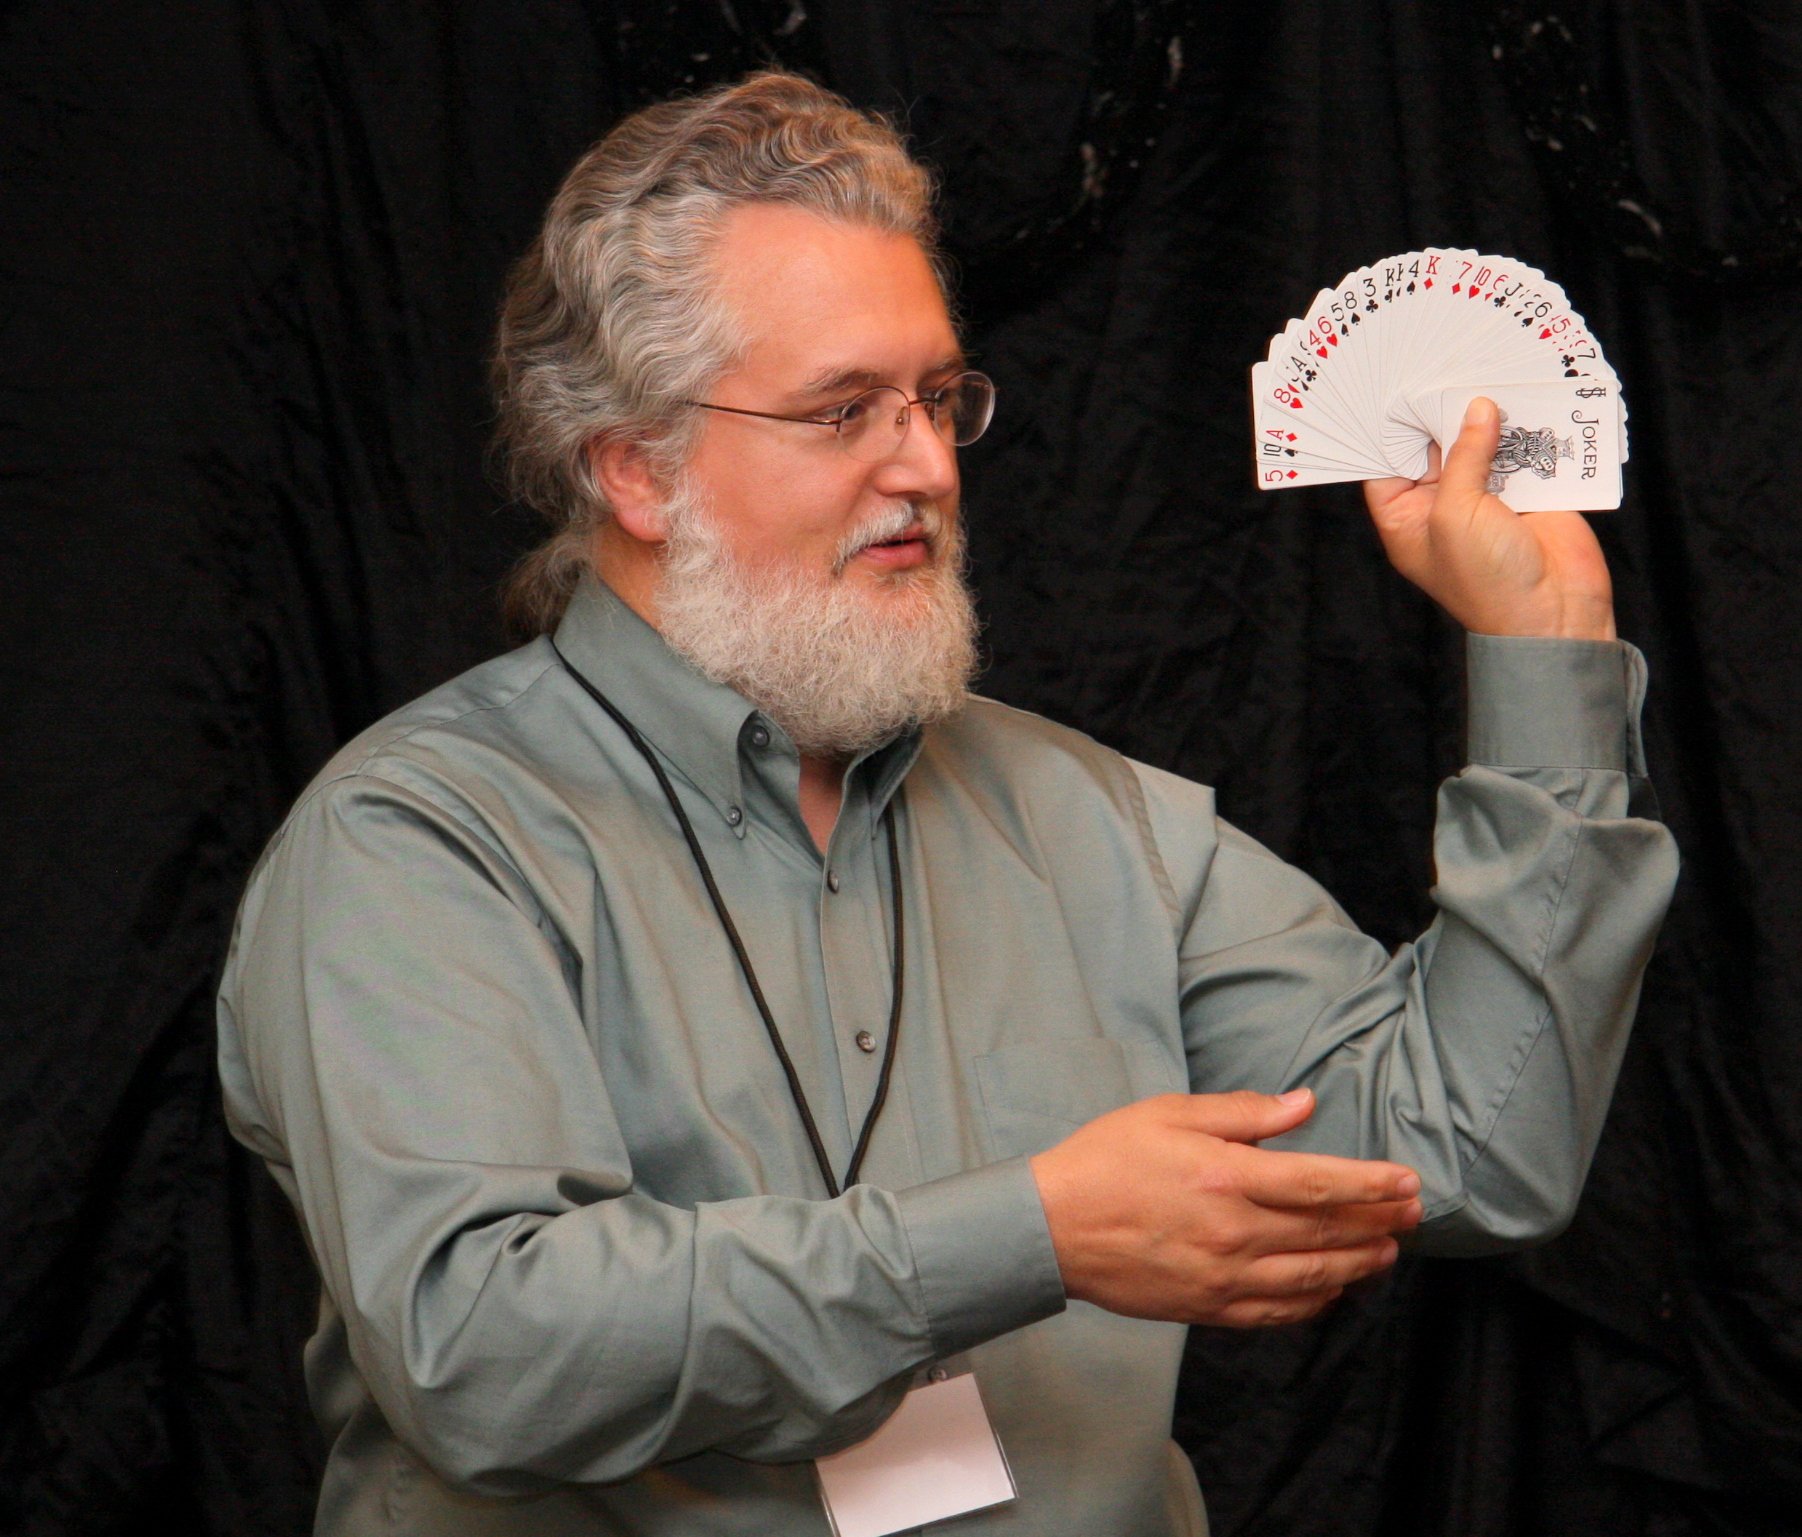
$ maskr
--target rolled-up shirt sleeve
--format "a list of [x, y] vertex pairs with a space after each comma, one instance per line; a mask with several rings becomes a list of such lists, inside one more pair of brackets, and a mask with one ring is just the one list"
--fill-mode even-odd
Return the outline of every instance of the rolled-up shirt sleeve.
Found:
[[1439, 789], [1434, 846], [1438, 915], [1423, 936], [1389, 954], [1357, 929], [1317, 884], [1217, 817], [1208, 791], [1140, 766], [1151, 825], [1179, 901], [1181, 1008], [1192, 1085], [1196, 1090], [1313, 1088], [1319, 1103], [1307, 1125], [1270, 1145], [1397, 1160], [1420, 1172], [1427, 1215], [1417, 1242], [1435, 1253], [1471, 1253], [1550, 1237], [1568, 1223], [1589, 1167], [1638, 1000], [1640, 982], [1678, 873], [1674, 840], [1656, 819], [1637, 731], [1646, 678], [1642, 657], [1627, 644], [1469, 636], [1470, 765]]
[[1039, 1207], [1023, 1163], [950, 1177], [899, 1195], [863, 1184], [832, 1201], [759, 1195], [680, 1208], [641, 1192], [577, 1000], [575, 962], [513, 863], [449, 809], [381, 778], [349, 774], [314, 791], [266, 854], [242, 907], [221, 1001], [221, 1070], [233, 1129], [270, 1164], [295, 1201], [358, 1370], [391, 1425], [448, 1480], [487, 1493], [526, 1492], [552, 1483], [612, 1480], [709, 1447], [759, 1462], [799, 1460], [861, 1439], [893, 1409], [916, 1366], [1058, 1311], [1064, 1304]]

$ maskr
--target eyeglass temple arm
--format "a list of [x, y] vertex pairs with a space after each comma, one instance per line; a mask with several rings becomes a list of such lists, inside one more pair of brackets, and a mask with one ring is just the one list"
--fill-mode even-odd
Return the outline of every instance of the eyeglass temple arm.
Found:
[[[684, 398], [678, 403], [691, 407], [774, 420], [838, 427], [841, 423], [837, 419], [786, 415], [720, 405]], [[894, 386], [880, 386], [903, 396], [905, 404], [901, 409], [910, 410], [917, 405], [924, 405], [935, 411], [941, 404], [951, 384], [947, 385], [916, 398], [906, 398], [905, 392]], [[975, 371], [966, 369], [958, 378]], [[863, 393], [874, 394], [875, 389]]]
[[774, 420], [831, 426], [838, 426], [837, 422], [831, 419], [812, 418], [779, 414], [726, 406], [693, 400], [684, 399], [678, 403], [691, 407]]

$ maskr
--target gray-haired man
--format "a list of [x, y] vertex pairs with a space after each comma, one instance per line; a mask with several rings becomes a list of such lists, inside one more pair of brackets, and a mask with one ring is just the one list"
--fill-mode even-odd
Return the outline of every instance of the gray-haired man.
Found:
[[[558, 525], [516, 577], [512, 612], [539, 638], [433, 692], [345, 747], [296, 806], [251, 881], [221, 998], [222, 1067], [231, 1122], [297, 1203], [324, 1281], [308, 1381], [331, 1444], [321, 1532], [794, 1534], [829, 1530], [815, 1465], [961, 1382], [979, 1428], [935, 1408], [908, 1421], [951, 1459], [1003, 1447], [1018, 1493], [958, 1528], [1109, 1537], [1205, 1531], [1195, 1480], [1168, 1435], [1183, 1324], [1265, 1325], [1308, 1317], [1394, 1258], [1397, 1233], [1451, 1253], [1540, 1238], [1569, 1220], [1676, 866], [1665, 831], [1629, 813], [1639, 780], [1639, 657], [1614, 640], [1607, 570], [1581, 517], [1517, 517], [1482, 488], [1496, 423], [1479, 409], [1437, 481], [1373, 485], [1370, 505], [1393, 561], [1471, 630], [1471, 767], [1443, 788], [1436, 839], [1441, 916], [1418, 944], [1385, 956], [1310, 881], [1216, 818], [1208, 790], [1120, 758], [1077, 733], [969, 696], [974, 624], [961, 573], [956, 449], [986, 427], [994, 387], [968, 368], [946, 307], [923, 174], [888, 131], [800, 80], [768, 76], [629, 119], [576, 166], [509, 289], [496, 364], [505, 433], [519, 489]], [[891, 1520], [938, 1520], [946, 1488], [878, 1435], [858, 1456], [903, 1472]], [[862, 1519], [825, 1463], [845, 1530]]]

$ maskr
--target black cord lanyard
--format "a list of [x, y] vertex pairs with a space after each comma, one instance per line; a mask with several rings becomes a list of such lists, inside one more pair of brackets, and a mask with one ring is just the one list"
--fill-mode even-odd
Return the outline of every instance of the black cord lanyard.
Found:
[[679, 825], [721, 925], [734, 952], [779, 1061], [822, 1178], [832, 1198], [855, 1183], [889, 1090], [902, 1009], [904, 973], [902, 879], [892, 802], [883, 812], [891, 871], [892, 904], [894, 913], [893, 992], [884, 1055], [875, 1092], [842, 1183], [836, 1180], [799, 1076], [787, 1051], [746, 948], [721, 895], [693, 827], [655, 753], [626, 716], [571, 663], [552, 640], [551, 646], [568, 672], [623, 731], [651, 769]]

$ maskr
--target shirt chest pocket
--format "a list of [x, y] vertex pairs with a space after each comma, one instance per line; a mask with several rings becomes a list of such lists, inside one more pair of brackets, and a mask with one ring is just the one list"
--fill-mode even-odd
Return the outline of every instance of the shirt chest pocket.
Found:
[[1101, 1114], [1150, 1095], [1187, 1089], [1181, 1073], [1155, 1045], [1092, 1038], [1041, 1042], [1003, 1048], [975, 1059], [991, 1156], [997, 1160], [1042, 1152]]

